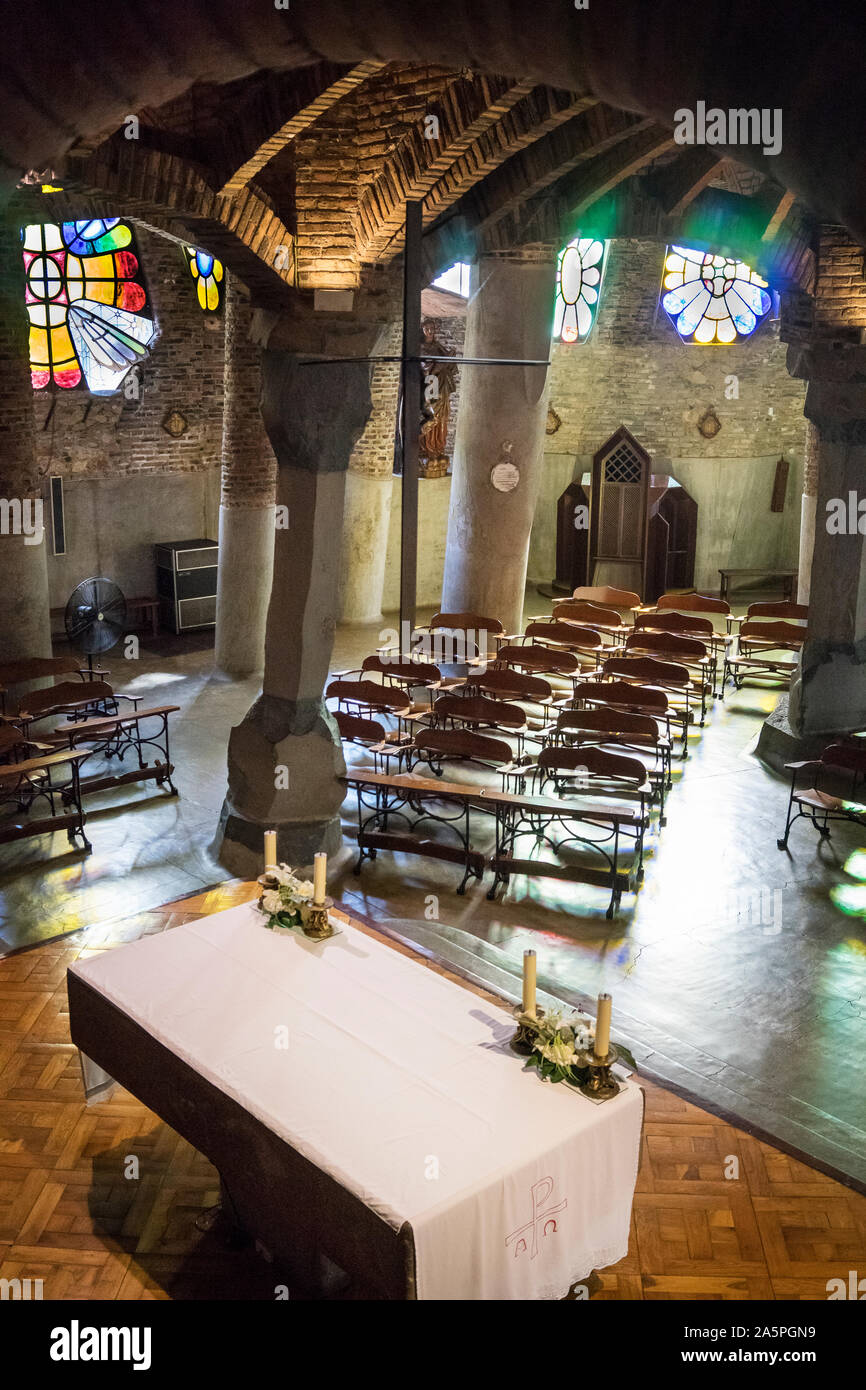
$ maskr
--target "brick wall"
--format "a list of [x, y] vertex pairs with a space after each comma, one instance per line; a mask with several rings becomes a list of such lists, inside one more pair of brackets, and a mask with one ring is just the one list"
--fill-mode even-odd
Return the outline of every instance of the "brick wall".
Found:
[[[33, 393], [38, 461], [41, 475], [60, 474], [69, 479], [153, 472], [189, 473], [218, 467], [221, 453], [224, 355], [223, 315], [205, 315], [199, 308], [194, 287], [177, 245], [137, 227], [136, 232], [141, 259], [160, 334], [143, 369], [140, 400], [126, 400], [122, 391], [106, 398], [92, 397], [84, 390]], [[177, 410], [188, 419], [188, 430], [179, 438], [172, 438], [161, 426], [168, 413]]]

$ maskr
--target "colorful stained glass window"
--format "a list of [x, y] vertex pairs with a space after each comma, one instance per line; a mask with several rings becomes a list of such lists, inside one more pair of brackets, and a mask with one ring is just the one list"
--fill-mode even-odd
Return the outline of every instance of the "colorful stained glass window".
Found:
[[209, 254], [190, 246], [184, 246], [184, 255], [190, 273], [196, 285], [198, 301], [201, 308], [206, 311], [215, 312], [220, 307], [224, 274], [224, 268], [222, 263]]
[[132, 365], [141, 361], [157, 334], [141, 275], [132, 229], [127, 223], [117, 218], [27, 225], [22, 232], [26, 282], [25, 298], [30, 322], [30, 356], [32, 385], [37, 390], [52, 384], [67, 389], [83, 385], [93, 394], [106, 395], [115, 391]]
[[729, 344], [752, 333], [771, 308], [772, 298], [766, 281], [743, 262], [734, 258], [673, 245], [666, 255], [662, 305], [683, 341], [702, 344]]
[[567, 245], [559, 256], [554, 327], [554, 337], [565, 343], [582, 342], [587, 338], [593, 325], [598, 307], [606, 246], [605, 242], [590, 238], [576, 238]]

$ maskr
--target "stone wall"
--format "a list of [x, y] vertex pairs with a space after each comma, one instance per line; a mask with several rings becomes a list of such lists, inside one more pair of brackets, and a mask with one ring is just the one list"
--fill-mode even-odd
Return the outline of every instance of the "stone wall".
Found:
[[[593, 454], [620, 425], [626, 425], [652, 456], [655, 471], [671, 473], [698, 501], [699, 519], [695, 582], [699, 588], [718, 588], [718, 567], [757, 565], [792, 568], [797, 562], [805, 425], [803, 415], [804, 383], [789, 377], [776, 321], [763, 322], [748, 341], [728, 347], [684, 346], [659, 303], [665, 246], [655, 241], [620, 239], [610, 246], [597, 322], [586, 344], [553, 346], [550, 403], [562, 423], [546, 440], [545, 468], [531, 536], [529, 579], [547, 582], [555, 575], [556, 500], [571, 480], [591, 468]], [[776, 462], [782, 455], [791, 463], [783, 513], [770, 512]], [[463, 320], [440, 320], [440, 337], [461, 352]], [[714, 439], [703, 438], [696, 425], [708, 409], [713, 409], [722, 427]], [[424, 562], [424, 593], [435, 591], [440, 548], [437, 543], [432, 559]], [[429, 509], [432, 535], [441, 506], [423, 506], [428, 481], [420, 482], [421, 517]], [[395, 592], [394, 555], [389, 546], [385, 601]], [[839, 246], [839, 257], [850, 255], [847, 247]]]

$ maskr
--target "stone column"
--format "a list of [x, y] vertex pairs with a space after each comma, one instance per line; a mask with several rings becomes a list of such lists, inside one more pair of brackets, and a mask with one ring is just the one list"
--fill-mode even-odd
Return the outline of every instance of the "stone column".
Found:
[[275, 511], [274, 504], [276, 464], [261, 414], [261, 350], [250, 338], [251, 309], [245, 291], [233, 274], [229, 274], [225, 310], [225, 355], [218, 584], [215, 650], [215, 666], [232, 676], [243, 677], [263, 668], [265, 630], [273, 567]]
[[[340, 620], [351, 624], [381, 623], [387, 548], [392, 499], [395, 434], [400, 382], [399, 363], [377, 362], [373, 367], [371, 379], [372, 410], [366, 427], [352, 452], [347, 479], [340, 590]], [[374, 348], [376, 355], [400, 355], [402, 340], [402, 323], [396, 321], [381, 335]]]
[[816, 427], [807, 419], [804, 459], [803, 489], [801, 499], [801, 520], [799, 546], [797, 603], [808, 605], [811, 585], [811, 574], [815, 537], [818, 477], [818, 458], [819, 444]]
[[[444, 611], [470, 611], [499, 618], [510, 633], [521, 626], [531, 526], [540, 483], [547, 408], [549, 368], [477, 365], [461, 368], [461, 392], [456, 434], [442, 601]], [[464, 351], [466, 358], [549, 359], [555, 289], [556, 255], [552, 247], [536, 246], [483, 256], [472, 269]]]
[[[25, 277], [17, 226], [0, 222], [0, 596], [0, 661], [52, 655], [45, 531], [35, 530], [42, 502], [36, 455], [28, 345], [29, 328], [25, 305]], [[21, 526], [29, 521], [33, 535], [24, 534]]]
[[[375, 295], [363, 296], [353, 315], [315, 315], [311, 296], [299, 295], [296, 307], [278, 323], [262, 356], [262, 413], [278, 465], [276, 503], [288, 509], [289, 529], [275, 529], [273, 582], [267, 621], [263, 691], [231, 735], [228, 756], [228, 788], [215, 845], [221, 862], [233, 873], [249, 876], [261, 872], [264, 829], [277, 829], [279, 858], [297, 867], [310, 866], [315, 850], [336, 851], [341, 842], [339, 808], [346, 792], [338, 779], [345, 767], [336, 727], [323, 702], [336, 622], [346, 472], [353, 446], [363, 430], [371, 408], [369, 355], [381, 326], [381, 307]], [[359, 358], [358, 363], [301, 365], [308, 355]]]
[[862, 728], [866, 719], [866, 517], [857, 507], [862, 499], [866, 514], [866, 346], [823, 342], [788, 348], [788, 369], [795, 376], [809, 379], [804, 410], [812, 428], [812, 444], [817, 471], [816, 513], [809, 599], [809, 634], [791, 690], [789, 713], [792, 728], [799, 736], [840, 733]]

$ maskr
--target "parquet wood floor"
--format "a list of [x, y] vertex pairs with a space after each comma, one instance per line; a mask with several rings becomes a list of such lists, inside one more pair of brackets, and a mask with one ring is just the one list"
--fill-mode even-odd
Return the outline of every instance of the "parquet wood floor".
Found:
[[[85, 1107], [77, 1055], [68, 1037], [65, 971], [72, 960], [249, 900], [256, 886], [233, 881], [193, 898], [117, 921], [0, 960], [0, 1278], [42, 1278], [45, 1299], [273, 1299], [278, 1274], [253, 1248], [230, 1248], [217, 1209], [218, 1176], [207, 1160], [122, 1089], [98, 1105]], [[656, 1085], [645, 1080], [646, 1120], [628, 1256], [587, 1281], [591, 1298], [602, 1300], [825, 1300], [828, 1280], [866, 1274], [866, 1198]], [[418, 956], [425, 967], [450, 972]], [[357, 1288], [344, 1297], [364, 1297]]]

